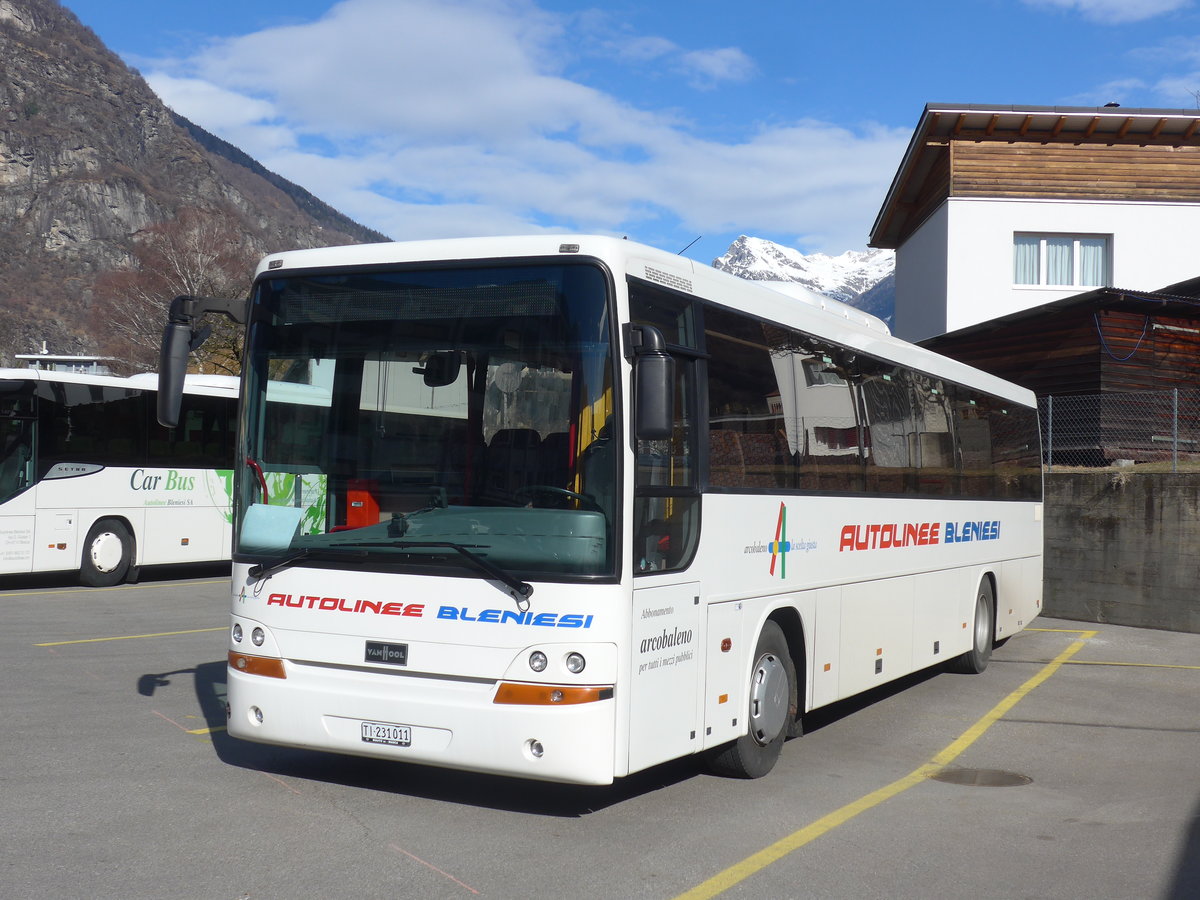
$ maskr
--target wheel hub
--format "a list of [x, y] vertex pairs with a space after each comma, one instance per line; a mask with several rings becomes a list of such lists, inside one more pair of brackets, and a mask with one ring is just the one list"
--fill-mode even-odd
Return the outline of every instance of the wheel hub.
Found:
[[757, 663], [751, 680], [750, 699], [750, 732], [757, 743], [765, 746], [775, 739], [783, 729], [786, 722], [789, 706], [789, 684], [786, 670], [780, 659], [775, 654], [764, 654]]
[[991, 639], [990, 609], [986, 600], [981, 596], [977, 601], [974, 625], [974, 631], [975, 649], [981, 649], [987, 647]]
[[114, 571], [120, 564], [123, 553], [122, 543], [119, 537], [111, 532], [104, 532], [96, 536], [90, 547], [90, 558], [97, 571], [107, 573]]

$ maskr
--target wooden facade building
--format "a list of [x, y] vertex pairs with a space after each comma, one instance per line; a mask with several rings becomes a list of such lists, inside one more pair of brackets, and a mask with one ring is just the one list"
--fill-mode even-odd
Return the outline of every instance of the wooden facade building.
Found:
[[914, 342], [1080, 294], [1094, 287], [1117, 285], [1144, 293], [1199, 275], [1194, 236], [1200, 232], [1200, 110], [1123, 109], [1115, 105], [1100, 108], [931, 104], [926, 106], [872, 228], [869, 246], [896, 249], [895, 334]]
[[1086, 465], [1105, 465], [1116, 459], [1150, 462], [1180, 457], [1200, 461], [1200, 278], [1152, 292], [1102, 288], [922, 341], [921, 345], [1032, 389], [1041, 401], [1044, 420], [1050, 408], [1046, 398], [1053, 398], [1061, 414], [1052, 423], [1059, 458]]
[[870, 247], [897, 248], [948, 198], [999, 198], [1078, 201], [1159, 201], [1200, 203], [1200, 110], [1186, 111], [1041, 107], [937, 106], [928, 106], [871, 232]]

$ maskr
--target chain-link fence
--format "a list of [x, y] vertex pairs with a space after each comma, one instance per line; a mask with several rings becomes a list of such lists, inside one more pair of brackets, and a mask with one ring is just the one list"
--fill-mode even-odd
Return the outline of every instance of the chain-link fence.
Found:
[[1175, 390], [1039, 397], [1042, 436], [1043, 458], [1047, 472], [1069, 468], [1123, 467], [1134, 466], [1145, 471], [1161, 472], [1200, 471], [1200, 389]]

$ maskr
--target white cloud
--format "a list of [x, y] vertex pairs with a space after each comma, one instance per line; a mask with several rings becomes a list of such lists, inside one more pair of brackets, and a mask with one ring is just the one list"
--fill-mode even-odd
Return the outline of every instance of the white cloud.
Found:
[[678, 54], [681, 50], [676, 44], [664, 38], [652, 36], [643, 36], [620, 40], [606, 42], [606, 47], [610, 49], [617, 58], [623, 61], [639, 63], [653, 61]]
[[[672, 112], [640, 109], [567, 76], [569, 63], [582, 56], [565, 21], [524, 0], [345, 0], [316, 22], [266, 30], [212, 44], [190, 60], [161, 61], [147, 79], [173, 107], [357, 220], [397, 238], [575, 229], [642, 236], [684, 228], [697, 233], [774, 231], [803, 236], [810, 248], [836, 253], [861, 246], [909, 137], [907, 130], [870, 129], [858, 132], [818, 122], [789, 123], [725, 143], [699, 137]], [[644, 60], [663, 55], [706, 85], [752, 77], [754, 62], [739, 50], [685, 51], [668, 40], [625, 40], [623, 54], [613, 44], [606, 59]]]
[[1145, 20], [1192, 5], [1192, 0], [1023, 0], [1027, 5], [1059, 8], [1069, 10], [1077, 10], [1086, 18], [1104, 24], [1121, 24]]
[[1200, 72], [1193, 72], [1189, 74], [1168, 76], [1162, 78], [1154, 84], [1154, 92], [1161, 97], [1163, 106], [1190, 110], [1194, 112], [1200, 108]]
[[694, 51], [683, 54], [680, 61], [682, 69], [689, 75], [694, 86], [710, 88], [723, 81], [742, 82], [751, 79], [757, 68], [752, 59], [739, 49], [734, 47], [709, 50]]
[[1156, 44], [1129, 49], [1123, 56], [1140, 71], [1139, 75], [1114, 79], [1067, 101], [1080, 105], [1101, 105], [1110, 101], [1152, 107], [1194, 110], [1200, 107], [1200, 39], [1194, 36], [1175, 35]]
[[240, 147], [246, 142], [253, 144], [260, 153], [276, 153], [293, 145], [296, 139], [293, 131], [285, 125], [270, 125], [276, 116], [273, 105], [266, 100], [250, 98], [236, 92], [221, 88], [208, 81], [194, 78], [177, 78], [165, 73], [153, 73], [146, 79], [151, 87], [165, 104], [207, 130]]
[[1101, 107], [1110, 102], [1126, 104], [1130, 97], [1144, 96], [1147, 91], [1147, 85], [1141, 79], [1133, 78], [1124, 78], [1110, 81], [1081, 93], [1065, 98], [1063, 102], [1069, 105]]
[[157, 73], [153, 76], [152, 87], [163, 102], [174, 109], [186, 108], [194, 111], [213, 127], [223, 129], [240, 127], [272, 119], [275, 114], [274, 106], [267, 101], [248, 98], [239, 93], [221, 88], [209, 81], [196, 78], [178, 78], [165, 73]]

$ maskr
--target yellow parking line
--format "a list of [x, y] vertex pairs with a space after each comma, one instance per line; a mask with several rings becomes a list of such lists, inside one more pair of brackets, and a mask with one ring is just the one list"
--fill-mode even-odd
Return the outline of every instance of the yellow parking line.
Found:
[[[1123, 666], [1128, 667], [1142, 667], [1172, 669], [1200, 670], [1200, 666], [1194, 665], [1127, 662], [1080, 660], [1063, 661], [1071, 665]], [[1076, 634], [1092, 636], [1098, 632], [1079, 629], [1066, 629], [1034, 628], [1030, 627], [1024, 630], [1042, 632]]]
[[1127, 662], [1080, 660], [1071, 660], [1066, 663], [1072, 665], [1083, 665], [1125, 667], [1141, 667], [1161, 669], [1171, 669], [1200, 670], [1200, 665]]
[[[203, 736], [226, 731], [226, 726], [209, 727], [194, 729], [189, 729], [175, 720], [156, 710], [152, 710], [152, 713], [162, 719], [174, 725], [182, 731], [191, 735]], [[185, 717], [191, 719], [200, 718], [197, 716], [190, 715]]]
[[1080, 634], [1095, 635], [1097, 632], [1084, 629], [1061, 629], [1053, 628], [1027, 627], [1023, 631], [1032, 632], [1059, 633], [1074, 634]]
[[39, 647], [50, 647], [67, 645], [150, 638], [173, 636], [220, 631], [226, 630], [224, 625], [220, 627], [197, 629], [159, 633], [117, 636], [38, 643], [33, 646]]
[[1035, 688], [1044, 682], [1085, 646], [1085, 641], [1099, 633], [1095, 631], [1075, 630], [1066, 633], [1080, 634], [1079, 638], [1037, 673], [1005, 698], [948, 746], [916, 770], [892, 783], [842, 807], [743, 860], [679, 896], [676, 900], [705, 900], [716, 896], [865, 811], [872, 808], [922, 782], [939, 771], [960, 755], [997, 721]]

